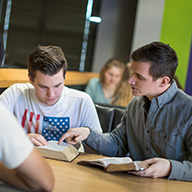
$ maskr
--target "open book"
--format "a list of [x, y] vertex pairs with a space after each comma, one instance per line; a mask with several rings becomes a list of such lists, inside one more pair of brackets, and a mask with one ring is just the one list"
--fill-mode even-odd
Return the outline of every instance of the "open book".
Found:
[[59, 145], [57, 143], [59, 142], [57, 141], [50, 140], [46, 146], [37, 146], [36, 149], [42, 156], [49, 158], [60, 160], [68, 161], [72, 161], [79, 153], [80, 152], [76, 149], [78, 148], [76, 145], [76, 147], [70, 144], [68, 144], [64, 142]]
[[88, 160], [83, 159], [79, 161], [78, 160], [78, 164], [85, 165], [93, 165], [103, 167], [105, 171], [109, 172], [122, 171], [126, 171], [133, 170], [137, 171], [146, 169], [148, 166], [148, 164], [146, 164], [140, 161], [132, 161], [132, 159], [128, 157], [107, 157], [109, 158], [104, 158]]

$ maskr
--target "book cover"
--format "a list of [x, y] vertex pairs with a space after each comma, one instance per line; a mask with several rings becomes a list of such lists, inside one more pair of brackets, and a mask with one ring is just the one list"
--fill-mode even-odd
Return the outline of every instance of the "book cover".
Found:
[[136, 161], [131, 161], [133, 160], [129, 157], [107, 157], [105, 158], [96, 159], [88, 160], [83, 159], [79, 161], [78, 160], [78, 164], [85, 165], [93, 165], [103, 167], [105, 171], [109, 172], [122, 171], [128, 171], [133, 170], [137, 171], [146, 169], [148, 166], [149, 165], [142, 163], [144, 162]]
[[68, 161], [72, 161], [79, 153], [79, 152], [76, 147], [70, 144], [64, 142], [59, 145], [58, 143], [57, 145], [57, 141], [54, 141], [50, 140], [46, 146], [37, 146], [36, 149], [41, 155], [45, 157], [59, 160]]

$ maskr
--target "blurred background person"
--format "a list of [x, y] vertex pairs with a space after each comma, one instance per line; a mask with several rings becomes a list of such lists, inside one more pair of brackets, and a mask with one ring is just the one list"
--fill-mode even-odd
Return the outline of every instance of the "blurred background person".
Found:
[[127, 63], [127, 64], [124, 71], [121, 79], [118, 85], [111, 102], [112, 105], [116, 105], [126, 107], [127, 105], [131, 100], [133, 96], [130, 84], [129, 85], [128, 80], [131, 74], [131, 70], [130, 67], [131, 63]]
[[123, 72], [125, 68], [125, 64], [121, 61], [117, 59], [113, 58], [111, 59], [109, 59], [102, 68], [100, 72], [100, 77], [91, 79], [85, 89], [85, 92], [89, 94], [94, 102], [97, 103], [110, 104], [111, 102], [118, 85], [121, 79]]

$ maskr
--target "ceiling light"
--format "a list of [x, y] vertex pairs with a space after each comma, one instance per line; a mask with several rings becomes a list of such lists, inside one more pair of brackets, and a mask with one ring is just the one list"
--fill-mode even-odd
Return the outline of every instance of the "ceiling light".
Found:
[[97, 23], [100, 23], [102, 21], [100, 17], [92, 16], [89, 18], [89, 21]]

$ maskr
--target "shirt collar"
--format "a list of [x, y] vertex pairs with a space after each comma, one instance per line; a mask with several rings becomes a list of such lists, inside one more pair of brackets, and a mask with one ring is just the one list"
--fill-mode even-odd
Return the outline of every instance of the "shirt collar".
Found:
[[157, 97], [153, 98], [151, 102], [154, 103], [152, 102], [156, 102], [159, 107], [161, 107], [165, 104], [172, 100], [172, 99], [175, 95], [178, 90], [178, 88], [175, 81], [173, 81], [173, 83], [171, 85], [164, 93]]
[[[164, 93], [157, 97], [155, 97], [151, 100], [151, 104], [155, 103], [158, 107], [162, 107], [162, 106], [170, 101], [175, 95], [178, 90], [178, 88], [175, 81], [173, 79], [173, 83], [171, 85]], [[143, 106], [146, 111], [148, 110], [150, 104], [149, 99], [145, 96], [143, 96]]]
[[145, 96], [143, 96], [143, 107], [146, 113], [148, 113], [151, 103], [151, 101]]

